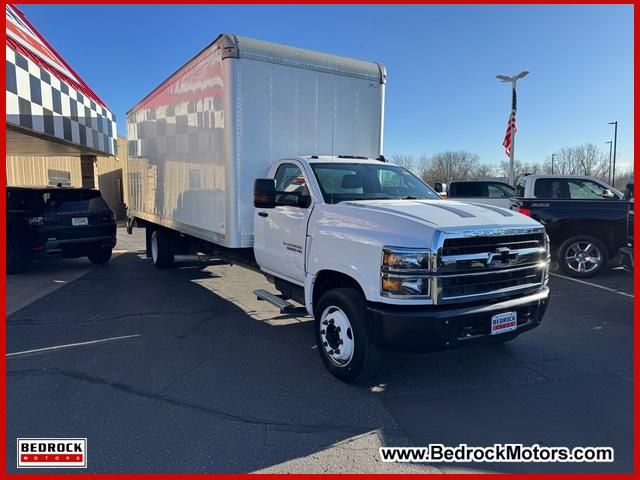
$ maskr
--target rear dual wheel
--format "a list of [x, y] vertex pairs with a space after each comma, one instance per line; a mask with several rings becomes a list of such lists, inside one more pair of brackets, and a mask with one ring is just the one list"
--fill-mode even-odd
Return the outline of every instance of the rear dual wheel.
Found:
[[161, 269], [173, 267], [174, 261], [174, 256], [170, 233], [165, 230], [154, 230], [151, 235], [150, 246], [151, 259], [155, 267]]

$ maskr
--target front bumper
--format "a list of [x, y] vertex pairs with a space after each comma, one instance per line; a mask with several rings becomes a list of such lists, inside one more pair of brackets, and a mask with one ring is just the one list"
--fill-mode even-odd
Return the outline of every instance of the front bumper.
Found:
[[627, 246], [619, 249], [618, 251], [621, 261], [623, 267], [626, 271], [633, 272], [634, 265], [633, 248], [632, 246]]
[[[369, 304], [368, 309], [368, 332], [371, 340], [381, 346], [392, 349], [400, 349], [406, 351], [433, 351], [470, 346], [479, 344], [500, 342], [514, 337], [539, 325], [548, 305], [549, 295], [548, 286], [532, 294], [493, 303], [485, 302], [461, 307], [461, 305], [408, 307], [379, 304]], [[490, 320], [492, 315], [510, 311], [517, 311], [518, 328], [511, 332], [490, 336]]]

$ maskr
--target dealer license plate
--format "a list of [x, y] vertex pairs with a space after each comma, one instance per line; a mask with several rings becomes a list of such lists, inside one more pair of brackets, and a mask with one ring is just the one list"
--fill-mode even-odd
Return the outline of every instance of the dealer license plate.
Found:
[[72, 226], [83, 226], [88, 225], [88, 218], [86, 217], [74, 217], [76, 218], [72, 218]]
[[511, 312], [507, 312], [495, 315], [491, 317], [491, 335], [499, 334], [509, 332], [517, 329], [517, 312], [513, 311]]

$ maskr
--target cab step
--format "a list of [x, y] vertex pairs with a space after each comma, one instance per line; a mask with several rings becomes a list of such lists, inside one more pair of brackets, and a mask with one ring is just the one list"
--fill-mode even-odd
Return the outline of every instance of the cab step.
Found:
[[259, 289], [252, 291], [256, 296], [258, 300], [264, 300], [278, 308], [281, 314], [298, 315], [298, 316], [307, 315], [306, 308], [302, 307], [298, 307], [279, 297], [263, 289]]

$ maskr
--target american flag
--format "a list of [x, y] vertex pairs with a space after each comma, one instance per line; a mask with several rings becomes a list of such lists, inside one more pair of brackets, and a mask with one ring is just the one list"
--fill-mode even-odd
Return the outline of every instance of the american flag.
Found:
[[508, 122], [508, 124], [503, 144], [505, 148], [505, 153], [509, 158], [511, 154], [512, 136], [512, 132], [514, 137], [517, 130], [516, 125], [516, 110], [517, 104], [516, 91], [514, 87], [513, 91], [512, 104], [512, 110]]

